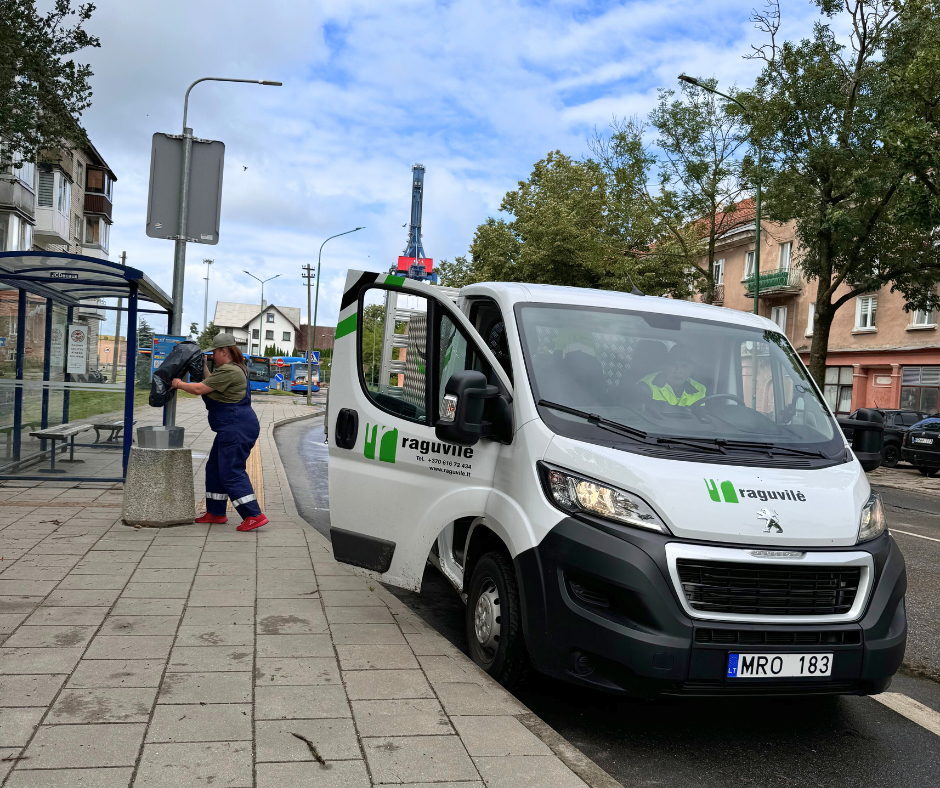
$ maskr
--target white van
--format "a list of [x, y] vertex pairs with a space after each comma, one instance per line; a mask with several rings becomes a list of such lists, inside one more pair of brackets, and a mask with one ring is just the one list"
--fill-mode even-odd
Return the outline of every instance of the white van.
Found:
[[467, 600], [466, 632], [473, 660], [508, 687], [520, 681], [529, 667], [582, 685], [641, 695], [876, 693], [886, 688], [903, 658], [906, 639], [905, 563], [886, 527], [884, 510], [817, 386], [777, 325], [756, 315], [688, 302], [613, 292], [509, 283], [479, 283], [454, 292], [390, 275], [349, 271], [337, 326], [329, 404], [329, 485], [333, 549], [336, 560], [367, 570], [383, 582], [419, 591], [426, 562], [435, 562]]

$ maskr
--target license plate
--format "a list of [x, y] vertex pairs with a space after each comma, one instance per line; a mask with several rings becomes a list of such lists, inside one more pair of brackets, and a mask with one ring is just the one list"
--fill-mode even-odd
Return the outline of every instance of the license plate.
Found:
[[832, 653], [816, 654], [758, 654], [730, 653], [726, 678], [773, 678], [796, 677], [827, 677], [831, 675], [833, 657]]
[[933, 438], [914, 437], [913, 440], [914, 443], [925, 444], [933, 444]]

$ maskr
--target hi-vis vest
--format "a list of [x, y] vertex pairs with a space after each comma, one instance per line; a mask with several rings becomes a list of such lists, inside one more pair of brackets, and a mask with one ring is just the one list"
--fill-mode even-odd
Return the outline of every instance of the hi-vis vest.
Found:
[[677, 397], [671, 386], [667, 383], [662, 386], [658, 386], [653, 382], [659, 373], [655, 372], [644, 377], [639, 381], [649, 386], [654, 401], [663, 401], [675, 406], [690, 406], [706, 396], [706, 387], [689, 377], [688, 381], [695, 389], [694, 393], [683, 391], [681, 397]]

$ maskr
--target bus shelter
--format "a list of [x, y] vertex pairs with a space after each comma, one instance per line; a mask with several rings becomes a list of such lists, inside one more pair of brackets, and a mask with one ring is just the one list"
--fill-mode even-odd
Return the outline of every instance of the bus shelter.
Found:
[[[142, 313], [154, 313], [172, 321], [172, 299], [139, 269], [92, 257], [58, 252], [0, 252], [0, 458], [0, 480], [124, 481], [133, 434], [138, 320]], [[97, 347], [91, 348], [81, 329], [90, 313], [112, 313], [120, 310], [126, 330], [126, 360], [123, 382], [116, 373], [110, 380], [97, 369]], [[122, 451], [121, 476], [116, 476], [116, 461], [97, 465], [112, 469], [107, 473], [69, 472], [67, 477], [55, 477], [58, 456], [74, 455], [76, 445], [81, 450]], [[91, 424], [108, 416], [118, 439], [88, 443]], [[57, 428], [62, 433], [73, 433], [71, 440], [49, 440], [47, 434]]]

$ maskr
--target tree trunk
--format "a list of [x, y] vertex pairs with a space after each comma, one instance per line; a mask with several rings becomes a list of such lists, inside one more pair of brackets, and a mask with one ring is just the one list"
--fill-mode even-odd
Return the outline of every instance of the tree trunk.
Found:
[[818, 283], [813, 326], [813, 333], [810, 353], [809, 372], [822, 390], [825, 383], [825, 374], [831, 325], [836, 312], [827, 294], [829, 287], [829, 282], [820, 277]]

